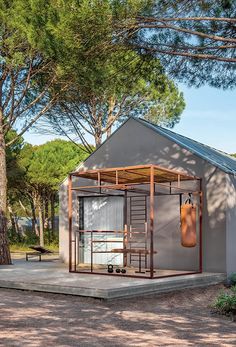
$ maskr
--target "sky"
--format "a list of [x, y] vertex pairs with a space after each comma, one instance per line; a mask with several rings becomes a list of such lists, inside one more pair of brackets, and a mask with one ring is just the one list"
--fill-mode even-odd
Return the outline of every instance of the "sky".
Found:
[[[186, 108], [182, 114], [180, 122], [171, 130], [213, 147], [229, 153], [236, 153], [236, 90], [231, 91], [229, 90], [226, 91], [205, 86], [197, 89], [195, 88], [189, 88], [185, 85], [179, 84], [179, 89], [183, 91], [186, 104]], [[40, 135], [30, 131], [25, 134], [24, 138], [27, 142], [37, 145], [56, 138], [58, 136], [52, 135]]]

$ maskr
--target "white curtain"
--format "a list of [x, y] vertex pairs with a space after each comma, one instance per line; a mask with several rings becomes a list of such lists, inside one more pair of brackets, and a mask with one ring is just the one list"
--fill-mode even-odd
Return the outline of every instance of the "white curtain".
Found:
[[[110, 196], [106, 197], [88, 197], [84, 198], [84, 230], [119, 231], [123, 231], [123, 211], [124, 201], [123, 197], [115, 196]], [[123, 248], [123, 234], [105, 233], [93, 233], [93, 240], [101, 241], [99, 242], [93, 243], [93, 251], [108, 251], [115, 248]], [[122, 265], [123, 259], [122, 254], [108, 253], [94, 253], [93, 258], [94, 264], [105, 264]], [[91, 234], [85, 234], [84, 243], [84, 263], [90, 263], [91, 257]], [[113, 242], [101, 242], [103, 240], [115, 241]]]
[[109, 197], [90, 197], [84, 198], [84, 230], [123, 230], [123, 197], [107, 196]]

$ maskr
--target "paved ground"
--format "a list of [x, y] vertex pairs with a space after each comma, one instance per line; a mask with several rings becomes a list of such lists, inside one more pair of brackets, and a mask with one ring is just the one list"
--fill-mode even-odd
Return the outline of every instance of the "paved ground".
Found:
[[217, 285], [203, 289], [189, 289], [184, 291], [157, 296], [109, 301], [102, 301], [80, 297], [52, 294], [0, 289], [0, 346], [31, 346], [35, 347], [52, 346], [60, 347], [79, 346], [113, 346], [143, 346], [147, 347], [160, 346], [236, 346], [236, 324], [219, 316], [212, 316], [208, 306], [218, 292], [221, 286]]

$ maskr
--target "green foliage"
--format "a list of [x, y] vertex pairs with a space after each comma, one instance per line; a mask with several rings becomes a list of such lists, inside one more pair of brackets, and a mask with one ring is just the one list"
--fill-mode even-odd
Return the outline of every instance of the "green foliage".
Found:
[[143, 117], [157, 124], [173, 127], [179, 120], [181, 114], [185, 107], [183, 93], [180, 92], [174, 82], [167, 78], [158, 59], [140, 55], [130, 50], [119, 47], [119, 49], [105, 56], [101, 55], [91, 60], [84, 61], [84, 70], [78, 65], [74, 77], [73, 84], [67, 91], [57, 104], [47, 113], [50, 124], [49, 131], [53, 130], [58, 133], [64, 135], [72, 134], [80, 137], [84, 130], [94, 137], [97, 145], [101, 143], [102, 135], [106, 133], [112, 126], [124, 121], [129, 116]]
[[44, 238], [45, 244], [49, 246], [50, 245], [52, 247], [58, 247], [59, 245], [59, 233], [54, 231], [53, 233], [52, 231], [47, 229], [47, 230], [44, 231]]
[[12, 228], [8, 228], [8, 237], [10, 244], [20, 243], [22, 240], [22, 238], [20, 234], [16, 232], [16, 230]]
[[[10, 248], [11, 252], [25, 252], [32, 251], [32, 249], [28, 248], [33, 244], [21, 243], [13, 243], [15, 244], [10, 244]], [[59, 250], [58, 244], [52, 243], [50, 244], [45, 244], [45, 248], [46, 248], [54, 252], [58, 252]], [[34, 245], [38, 245], [38, 242], [37, 244]]]
[[[235, 42], [235, 24], [234, 20], [236, 16], [236, 1], [230, 0], [215, 1], [211, 0], [206, 0], [202, 1], [196, 0], [187, 1], [177, 0], [152, 1], [148, 9], [141, 12], [139, 19], [134, 26], [134, 33], [130, 33], [130, 29], [128, 25], [121, 38], [121, 42], [128, 41], [131, 47], [135, 49], [142, 54], [149, 54], [160, 59], [161, 63], [170, 77], [174, 78], [189, 85], [198, 87], [205, 84], [219, 88], [235, 88], [236, 84], [235, 73], [235, 55], [236, 49], [232, 42]], [[208, 20], [200, 20], [204, 17], [208, 17]], [[177, 18], [177, 20], [169, 20], [172, 18]], [[228, 18], [225, 22], [222, 18]]]
[[60, 184], [67, 175], [71, 171], [82, 161], [84, 161], [87, 155], [83, 150], [82, 146], [77, 146], [70, 142], [62, 140], [54, 140], [39, 146], [33, 146], [28, 144], [24, 146], [21, 152], [19, 163], [23, 170], [25, 170], [25, 179], [29, 184], [40, 187], [47, 187], [53, 191], [57, 191]]
[[12, 245], [16, 244], [29, 245], [35, 245], [39, 243], [39, 237], [31, 230], [27, 230], [23, 233], [25, 234], [20, 234], [13, 229], [9, 227], [8, 232], [8, 238], [11, 246]]
[[236, 314], [236, 287], [232, 287], [231, 289], [227, 291], [228, 292], [223, 291], [219, 294], [213, 305], [213, 308], [218, 312], [221, 314], [225, 314], [227, 315], [232, 314]]
[[231, 273], [229, 277], [229, 281], [232, 286], [236, 286], [236, 273], [234, 272], [235, 273]]
[[[39, 243], [39, 236], [36, 235], [34, 231], [30, 230], [26, 230], [23, 235], [17, 233], [14, 229], [10, 228], [8, 230], [8, 237], [10, 244], [11, 250], [17, 251], [22, 250], [22, 251], [27, 250], [29, 250], [29, 246], [34, 245], [38, 245]], [[47, 230], [44, 231], [45, 247], [53, 250], [57, 250], [59, 245], [59, 236], [58, 232], [54, 232]]]
[[[24, 146], [24, 142], [22, 137], [19, 137], [16, 142], [9, 147], [6, 148], [6, 155], [7, 173], [8, 189], [13, 190], [17, 187], [19, 187], [19, 185], [22, 179], [23, 172], [18, 163], [18, 159], [23, 146]], [[17, 135], [16, 131], [12, 130], [11, 130], [7, 133], [5, 141], [8, 142], [10, 141], [17, 136]]]

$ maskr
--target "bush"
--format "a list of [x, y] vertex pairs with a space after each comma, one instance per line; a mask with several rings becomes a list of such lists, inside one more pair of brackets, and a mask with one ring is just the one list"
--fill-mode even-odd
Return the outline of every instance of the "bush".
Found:
[[229, 289], [229, 290], [221, 292], [214, 302], [213, 307], [218, 313], [226, 315], [236, 315], [236, 286], [234, 286]]
[[9, 228], [8, 231], [8, 237], [10, 244], [19, 243], [22, 241], [22, 236], [18, 233], [16, 232], [14, 228]]
[[235, 272], [233, 273], [229, 276], [229, 279], [230, 285], [235, 286], [236, 286], [236, 273]]
[[38, 244], [39, 242], [39, 237], [31, 230], [26, 230], [24, 233], [24, 234], [17, 233], [14, 229], [10, 228], [9, 230], [8, 228], [8, 240], [9, 238], [10, 245], [19, 244], [29, 245], [34, 244]]
[[[25, 231], [23, 235], [18, 233], [13, 229], [9, 228], [8, 231], [8, 236], [10, 244], [10, 250], [14, 252], [21, 251], [27, 251], [29, 250], [29, 246], [34, 245], [39, 245], [40, 241], [38, 236], [31, 230], [29, 230]], [[48, 230], [44, 230], [44, 239], [45, 247], [53, 251], [58, 251], [59, 241], [59, 236], [58, 231], [52, 232]]]
[[31, 230], [27, 230], [24, 235], [23, 242], [26, 244], [30, 245], [34, 245], [39, 243], [39, 237]]
[[49, 245], [53, 244], [52, 245], [58, 246], [59, 244], [59, 233], [56, 231], [55, 230], [52, 234], [52, 231], [47, 229], [47, 230], [44, 231], [44, 240], [45, 244]]

